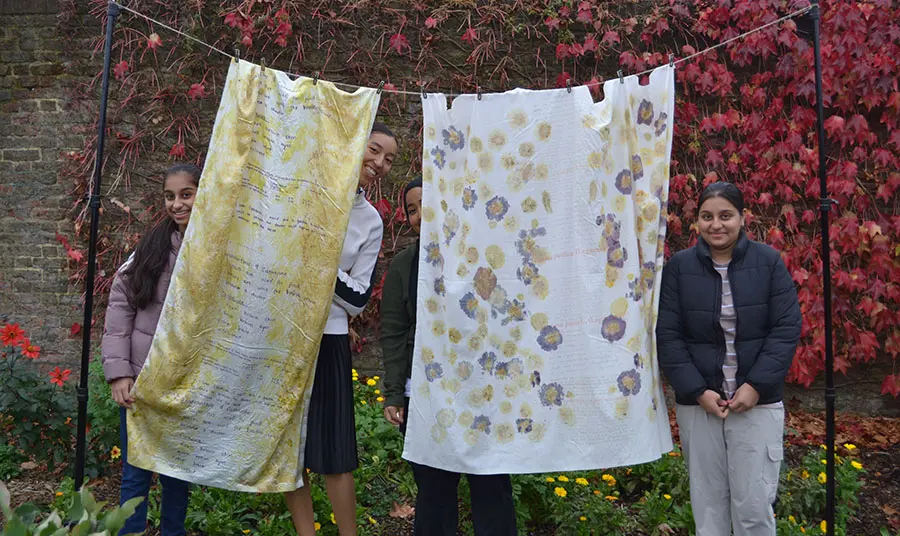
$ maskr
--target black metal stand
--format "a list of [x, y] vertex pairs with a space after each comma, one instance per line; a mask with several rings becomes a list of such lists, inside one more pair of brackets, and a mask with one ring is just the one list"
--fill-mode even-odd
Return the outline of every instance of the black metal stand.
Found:
[[825, 336], [825, 386], [826, 435], [825, 439], [826, 453], [826, 511], [825, 516], [827, 536], [835, 535], [835, 398], [832, 329], [832, 309], [830, 255], [829, 214], [834, 201], [828, 197], [826, 169], [826, 155], [821, 54], [820, 8], [816, 4], [810, 13], [813, 23], [813, 38], [815, 61], [816, 102], [820, 192], [820, 212], [822, 251]]
[[105, 137], [112, 41], [115, 23], [119, 13], [119, 5], [111, 1], [108, 6], [104, 56], [104, 60], [97, 145], [94, 170], [89, 203], [91, 215], [84, 310], [82, 352], [79, 384], [76, 390], [78, 410], [76, 453], [74, 475], [75, 489], [80, 489], [84, 481], [86, 444], [89, 365], [91, 349], [91, 341], [97, 241], [99, 224], [100, 192]]

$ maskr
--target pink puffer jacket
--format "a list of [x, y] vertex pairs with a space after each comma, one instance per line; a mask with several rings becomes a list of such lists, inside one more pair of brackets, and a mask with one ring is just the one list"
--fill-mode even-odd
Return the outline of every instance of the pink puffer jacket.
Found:
[[128, 296], [129, 290], [120, 268], [114, 279], [110, 294], [105, 321], [104, 333], [101, 345], [104, 374], [108, 382], [123, 377], [137, 377], [141, 370], [149, 352], [151, 344], [159, 319], [182, 240], [181, 232], [176, 231], [171, 236], [172, 247], [167, 264], [157, 283], [155, 296], [144, 309], [136, 310], [129, 305]]

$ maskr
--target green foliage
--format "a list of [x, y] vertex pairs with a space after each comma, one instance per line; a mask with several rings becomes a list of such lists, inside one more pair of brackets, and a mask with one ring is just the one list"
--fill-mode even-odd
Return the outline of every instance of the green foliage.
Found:
[[5, 444], [0, 444], [0, 481], [7, 481], [16, 477], [20, 472], [20, 465], [25, 459], [20, 450], [16, 446]]
[[80, 536], [117, 534], [142, 500], [138, 498], [130, 500], [120, 507], [104, 510], [106, 503], [96, 501], [86, 486], [78, 493], [73, 493], [66, 509], [53, 509], [48, 515], [40, 516], [40, 509], [32, 504], [25, 504], [13, 510], [10, 507], [10, 496], [9, 491], [4, 484], [0, 481], [0, 503], [6, 524], [0, 532], [0, 536]]
[[119, 407], [112, 398], [110, 388], [105, 379], [100, 358], [97, 354], [91, 361], [89, 367], [89, 393], [88, 408], [89, 428], [87, 436], [88, 448], [86, 454], [85, 473], [88, 478], [95, 479], [119, 470], [119, 460], [112, 458], [111, 453], [114, 447], [119, 447]]

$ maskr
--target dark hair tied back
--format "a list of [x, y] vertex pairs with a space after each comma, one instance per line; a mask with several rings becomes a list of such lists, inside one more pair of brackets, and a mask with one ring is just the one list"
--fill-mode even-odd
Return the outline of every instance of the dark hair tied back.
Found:
[[726, 182], [716, 182], [707, 186], [703, 191], [701, 195], [697, 206], [699, 210], [703, 203], [709, 199], [719, 197], [723, 198], [734, 206], [741, 215], [744, 210], [744, 198], [742, 192], [734, 184]]
[[[136, 246], [133, 257], [127, 266], [123, 268], [122, 273], [126, 278], [129, 303], [135, 309], [144, 309], [151, 303], [156, 292], [157, 283], [168, 262], [170, 252], [172, 248], [172, 234], [178, 230], [178, 225], [167, 215], [142, 237]], [[188, 173], [192, 178], [195, 185], [199, 186], [201, 171], [196, 165], [186, 163], [173, 165], [166, 171], [165, 178], [178, 173]]]
[[421, 188], [422, 186], [422, 177], [416, 177], [407, 184], [404, 189], [402, 202], [403, 202], [404, 211], [408, 220], [409, 216], [408, 211], [408, 206], [406, 201], [406, 197], [410, 190], [418, 187]]

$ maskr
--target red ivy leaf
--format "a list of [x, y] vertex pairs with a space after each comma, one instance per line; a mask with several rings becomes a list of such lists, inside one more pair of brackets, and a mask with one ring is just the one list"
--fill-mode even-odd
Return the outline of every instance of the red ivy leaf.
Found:
[[601, 88], [601, 84], [596, 76], [590, 79], [586, 84], [591, 92], [595, 99], [599, 97]]
[[560, 25], [560, 20], [556, 17], [548, 17], [543, 23], [551, 30], [558, 30]]
[[588, 36], [585, 40], [582, 46], [584, 53], [591, 52], [596, 52], [599, 48], [599, 44], [593, 36]]
[[193, 83], [187, 93], [189, 97], [193, 100], [205, 97], [205, 85], [198, 83]]
[[435, 28], [438, 24], [437, 20], [436, 19], [432, 17], [428, 17], [425, 21], [425, 27], [431, 29]]
[[390, 215], [391, 215], [392, 209], [390, 202], [385, 198], [383, 198], [374, 203], [374, 206], [379, 213], [382, 218], [383, 219]]
[[825, 120], [824, 126], [829, 136], [834, 136], [842, 132], [845, 124], [845, 120], [839, 116], [834, 115]]
[[563, 6], [559, 8], [559, 14], [561, 18], [565, 19], [569, 18], [571, 14], [571, 9], [567, 6]]
[[561, 72], [558, 76], [556, 80], [556, 87], [560, 88], [565, 87], [567, 83], [572, 77], [570, 73], [566, 72]]
[[394, 50], [399, 54], [403, 54], [405, 50], [410, 49], [409, 43], [406, 37], [400, 33], [396, 33], [391, 36], [389, 42], [390, 47]]
[[71, 259], [77, 263], [79, 263], [84, 259], [84, 255], [82, 251], [72, 248], [67, 250], [67, 256]]
[[127, 61], [123, 60], [116, 64], [113, 70], [115, 78], [118, 80], [122, 80], [129, 71], [129, 65]]
[[70, 330], [70, 337], [74, 337], [78, 335], [81, 331], [81, 325], [76, 322], [71, 325]]
[[390, 91], [396, 91], [397, 89], [395, 85], [389, 82], [384, 84], [383, 89], [383, 90]]
[[571, 49], [569, 45], [563, 43], [559, 43], [556, 48], [556, 56], [557, 60], [563, 60], [571, 56]]
[[470, 26], [462, 36], [461, 40], [470, 44], [479, 38], [475, 29]]
[[610, 45], [613, 43], [621, 43], [620, 38], [617, 32], [612, 30], [608, 30], [604, 35], [601, 41], [605, 44]]
[[233, 28], [238, 26], [240, 23], [240, 16], [236, 12], [232, 12], [227, 14], [224, 18], [224, 23], [228, 26]]
[[247, 47], [251, 47], [253, 43], [252, 35], [246, 32], [243, 36], [241, 41], [243, 45]]
[[591, 23], [593, 19], [592, 6], [587, 2], [584, 1], [579, 4], [577, 18], [578, 21], [587, 24]]
[[152, 50], [154, 50], [162, 44], [161, 37], [156, 33], [152, 33], [148, 38], [147, 46]]
[[896, 398], [900, 395], [900, 375], [890, 375], [885, 378], [882, 384], [881, 393], [883, 395], [890, 395]]

